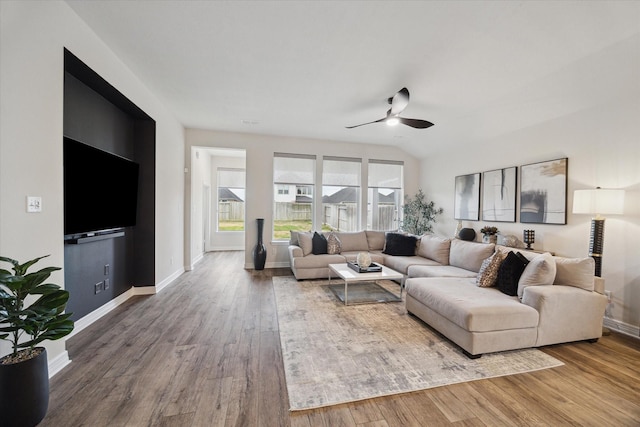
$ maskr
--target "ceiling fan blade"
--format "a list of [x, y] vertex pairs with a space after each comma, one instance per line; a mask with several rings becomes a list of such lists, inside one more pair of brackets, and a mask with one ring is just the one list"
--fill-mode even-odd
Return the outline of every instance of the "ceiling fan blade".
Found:
[[397, 115], [403, 111], [407, 106], [409, 102], [410, 97], [408, 89], [405, 87], [396, 93], [393, 97], [388, 100], [391, 105], [391, 110], [390, 114]]
[[351, 126], [346, 126], [347, 129], [350, 129], [365, 125], [381, 122], [386, 120], [388, 118], [386, 117], [385, 117], [378, 120], [370, 122], [357, 125]]
[[422, 129], [430, 127], [434, 125], [434, 124], [428, 121], [419, 119], [412, 119], [408, 118], [398, 117], [401, 123], [414, 128]]

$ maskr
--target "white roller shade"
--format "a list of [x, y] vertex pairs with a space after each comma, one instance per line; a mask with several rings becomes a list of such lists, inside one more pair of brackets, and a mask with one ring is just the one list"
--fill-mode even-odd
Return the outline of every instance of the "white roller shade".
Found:
[[274, 184], [281, 184], [314, 185], [315, 156], [289, 156], [277, 154], [274, 157]]
[[325, 157], [323, 160], [323, 173], [322, 184], [325, 186], [340, 186], [342, 187], [351, 186], [360, 187], [361, 166], [361, 159], [341, 158], [329, 158]]
[[403, 163], [399, 162], [369, 161], [368, 170], [368, 186], [371, 187], [398, 189], [402, 189], [403, 179]]

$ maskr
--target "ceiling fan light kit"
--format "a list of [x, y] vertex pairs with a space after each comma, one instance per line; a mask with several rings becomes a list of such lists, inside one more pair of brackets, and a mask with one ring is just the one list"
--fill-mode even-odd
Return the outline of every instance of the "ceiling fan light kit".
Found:
[[434, 124], [425, 120], [400, 117], [399, 115], [408, 105], [410, 97], [408, 89], [405, 86], [392, 97], [388, 98], [388, 103], [392, 106], [387, 112], [386, 117], [370, 122], [352, 126], [348, 126], [345, 128], [350, 129], [369, 124], [384, 122], [390, 126], [394, 126], [400, 123], [414, 128], [421, 129], [427, 128], [433, 126]]

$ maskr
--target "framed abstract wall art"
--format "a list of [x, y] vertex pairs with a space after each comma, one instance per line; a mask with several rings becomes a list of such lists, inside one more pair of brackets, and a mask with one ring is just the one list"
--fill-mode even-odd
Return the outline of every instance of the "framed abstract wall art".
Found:
[[481, 173], [475, 173], [473, 174], [463, 175], [455, 177], [454, 219], [459, 220], [479, 220], [480, 202], [480, 187]]
[[516, 222], [517, 170], [516, 166], [507, 168], [484, 172], [482, 178], [482, 217], [483, 221], [491, 221], [512, 222]]
[[568, 157], [554, 160], [521, 166], [520, 209], [520, 223], [561, 224], [566, 224]]

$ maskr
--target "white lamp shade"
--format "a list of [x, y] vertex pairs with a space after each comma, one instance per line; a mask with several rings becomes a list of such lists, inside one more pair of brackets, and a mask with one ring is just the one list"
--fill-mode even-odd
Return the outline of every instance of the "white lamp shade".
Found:
[[604, 189], [598, 188], [594, 189], [575, 190], [573, 201], [573, 213], [576, 214], [624, 214], [624, 190], [616, 189]]

